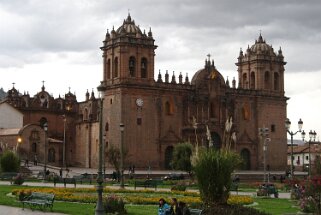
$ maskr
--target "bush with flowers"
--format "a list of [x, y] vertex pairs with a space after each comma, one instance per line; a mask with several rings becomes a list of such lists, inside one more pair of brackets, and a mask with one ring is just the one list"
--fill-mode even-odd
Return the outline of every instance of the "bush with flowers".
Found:
[[298, 185], [298, 189], [297, 193], [299, 193], [300, 201], [300, 208], [305, 212], [311, 212], [317, 214], [321, 214], [321, 176], [319, 175], [320, 176], [315, 176], [311, 177], [305, 181], [299, 186]]

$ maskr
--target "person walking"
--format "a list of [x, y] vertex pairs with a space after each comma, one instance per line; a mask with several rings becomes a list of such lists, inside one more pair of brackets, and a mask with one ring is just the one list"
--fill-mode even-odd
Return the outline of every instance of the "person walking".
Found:
[[170, 215], [170, 207], [162, 197], [159, 201], [158, 215]]

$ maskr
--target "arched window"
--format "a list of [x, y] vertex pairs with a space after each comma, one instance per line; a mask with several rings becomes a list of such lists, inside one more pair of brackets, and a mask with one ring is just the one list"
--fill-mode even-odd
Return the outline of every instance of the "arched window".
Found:
[[244, 73], [242, 77], [243, 88], [245, 88], [246, 90], [247, 86], [247, 74]]
[[107, 77], [105, 78], [110, 79], [111, 77], [110, 78], [111, 73], [110, 75], [111, 66], [111, 62], [109, 58], [107, 61], [106, 67], [106, 71]]
[[55, 162], [55, 149], [54, 148], [50, 148], [48, 152], [48, 162]]
[[147, 59], [146, 58], [142, 58], [141, 63], [141, 78], [147, 78]]
[[274, 73], [274, 90], [279, 90], [280, 88], [279, 83], [280, 85], [279, 78], [279, 74], [278, 73]]
[[255, 74], [256, 73], [252, 72], [250, 78], [250, 89], [255, 89]]
[[136, 70], [135, 72], [136, 65], [136, 61], [135, 57], [131, 56], [129, 59], [129, 69], [130, 77], [135, 77], [136, 73], [135, 75]]
[[168, 100], [165, 104], [165, 111], [167, 115], [172, 115], [173, 113], [173, 109], [172, 105]]
[[44, 124], [48, 122], [48, 120], [44, 117], [42, 117], [39, 121], [41, 127], [43, 128]]
[[117, 56], [114, 60], [114, 77], [118, 77], [118, 58]]
[[243, 118], [245, 120], [249, 120], [250, 118], [250, 109], [249, 104], [245, 103], [247, 104], [244, 104], [242, 108]]
[[240, 155], [242, 160], [243, 160], [242, 164], [243, 163], [242, 169], [245, 170], [250, 170], [251, 168], [251, 154], [249, 150], [245, 148], [244, 147], [241, 151]]
[[267, 70], [264, 74], [264, 89], [270, 89], [270, 74]]

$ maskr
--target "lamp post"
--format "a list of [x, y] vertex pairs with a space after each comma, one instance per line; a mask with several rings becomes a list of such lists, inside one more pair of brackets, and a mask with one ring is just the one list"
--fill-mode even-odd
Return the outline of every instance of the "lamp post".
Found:
[[123, 149], [124, 133], [125, 125], [122, 123], [120, 123], [121, 138], [120, 145], [120, 178], [121, 176], [120, 187], [123, 188], [124, 188], [124, 182], [123, 171], [124, 173], [123, 166]]
[[[311, 150], [310, 147], [311, 149], [311, 144], [312, 138], [315, 143], [316, 134], [318, 134], [314, 131], [310, 130], [309, 135], [308, 149], [309, 151], [308, 150], [309, 156], [309, 164], [308, 175], [310, 178], [311, 174]], [[305, 137], [305, 133], [306, 132], [302, 131], [302, 138], [304, 142]]]
[[19, 153], [21, 153], [20, 146], [22, 142], [22, 138], [19, 136], [17, 139], [17, 153], [20, 158], [21, 158], [21, 154]]
[[267, 128], [262, 127], [264, 128], [259, 128], [259, 134], [263, 140], [263, 161], [264, 169], [263, 167], [264, 171], [264, 183], [265, 185], [267, 181], [266, 180], [266, 157], [267, 147], [267, 143], [269, 131], [269, 129]]
[[46, 122], [43, 124], [43, 128], [45, 132], [45, 136], [44, 149], [44, 182], [46, 178], [47, 162], [47, 144], [48, 136], [47, 138], [48, 126], [48, 122]]
[[301, 119], [298, 121], [298, 131], [295, 132], [291, 131], [290, 132], [291, 125], [291, 121], [287, 118], [285, 122], [285, 125], [287, 132], [291, 137], [291, 168], [290, 172], [291, 174], [291, 178], [293, 178], [294, 171], [293, 158], [293, 136], [297, 134], [298, 132], [302, 132], [303, 122]]
[[97, 88], [100, 94], [100, 106], [99, 125], [99, 144], [98, 169], [97, 173], [98, 173], [96, 190], [97, 190], [98, 197], [95, 211], [95, 215], [101, 215], [105, 214], [105, 212], [103, 206], [102, 198], [103, 190], [103, 184], [102, 171], [103, 143], [103, 130], [102, 132], [103, 126], [103, 106], [104, 92], [106, 89], [106, 87], [102, 84], [97, 87]]

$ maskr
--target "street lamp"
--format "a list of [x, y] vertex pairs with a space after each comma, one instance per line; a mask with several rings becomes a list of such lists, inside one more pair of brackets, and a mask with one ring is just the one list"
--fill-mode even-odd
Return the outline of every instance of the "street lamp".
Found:
[[48, 122], [46, 122], [43, 124], [43, 128], [45, 132], [45, 136], [44, 149], [44, 182], [46, 178], [47, 162], [47, 144], [48, 136], [47, 138], [48, 126]]
[[98, 196], [95, 213], [95, 215], [101, 215], [105, 214], [105, 213], [102, 200], [103, 188], [102, 168], [103, 146], [103, 130], [102, 132], [103, 126], [103, 106], [104, 92], [106, 89], [106, 87], [102, 84], [100, 84], [97, 88], [100, 94], [100, 107], [99, 126], [99, 144], [98, 171], [97, 184], [96, 188]]
[[120, 187], [123, 188], [124, 188], [124, 179], [123, 174], [124, 170], [123, 165], [123, 149], [124, 133], [125, 125], [122, 123], [120, 123], [121, 138], [120, 145], [120, 178], [121, 176]]
[[285, 126], [288, 133], [289, 135], [290, 133], [291, 139], [291, 168], [290, 172], [291, 174], [291, 178], [293, 178], [294, 171], [293, 158], [293, 136], [297, 134], [299, 132], [301, 132], [303, 125], [303, 121], [300, 119], [298, 122], [298, 131], [295, 132], [291, 131], [290, 130], [291, 125], [291, 121], [287, 118], [285, 122]]
[[[310, 130], [309, 135], [309, 140], [308, 145], [309, 143], [308, 147], [309, 145], [308, 150], [309, 148], [309, 164], [308, 175], [311, 176], [311, 152], [310, 147], [312, 139], [313, 139], [314, 143], [315, 142], [316, 134], [318, 134], [314, 131]], [[305, 137], [305, 133], [306, 132], [302, 131], [302, 138], [304, 142]]]
[[266, 184], [266, 159], [267, 145], [269, 130], [268, 128], [259, 128], [259, 134], [263, 140], [263, 157], [264, 173], [264, 184]]
[[20, 146], [22, 142], [22, 138], [19, 136], [17, 139], [17, 153], [19, 157], [21, 157], [20, 152], [21, 154], [20, 150], [21, 152], [20, 147]]

